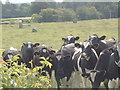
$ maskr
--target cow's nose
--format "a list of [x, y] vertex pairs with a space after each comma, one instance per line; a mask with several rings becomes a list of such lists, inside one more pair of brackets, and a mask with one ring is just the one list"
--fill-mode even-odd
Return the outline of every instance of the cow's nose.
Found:
[[59, 56], [56, 56], [58, 60], [60, 60], [62, 56], [61, 55], [57, 55]]

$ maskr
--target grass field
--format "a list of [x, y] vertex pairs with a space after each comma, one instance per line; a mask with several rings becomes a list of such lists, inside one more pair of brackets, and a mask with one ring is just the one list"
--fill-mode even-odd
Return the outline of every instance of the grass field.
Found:
[[[51, 46], [56, 49], [56, 50], [60, 48], [63, 43], [64, 42], [60, 39], [63, 37], [67, 37], [67, 35], [72, 34], [75, 36], [80, 36], [80, 40], [76, 42], [82, 42], [87, 39], [88, 39], [89, 35], [96, 34], [100, 35], [99, 36], [105, 35], [108, 37], [105, 39], [108, 39], [112, 37], [116, 37], [114, 38], [118, 39], [118, 19], [104, 19], [102, 20], [93, 20], [79, 21], [78, 23], [66, 22], [62, 22], [44, 23], [30, 23], [31, 26], [24, 26], [21, 30], [18, 25], [19, 24], [12, 24], [0, 25], [0, 28], [2, 25], [2, 48], [7, 49], [12, 46], [18, 49], [20, 49], [21, 46], [23, 42], [32, 41], [30, 42], [36, 43], [34, 42], [39, 42], [41, 44], [45, 44]], [[56, 83], [54, 77], [53, 80], [51, 83], [52, 87], [56, 87]], [[38, 30], [38, 32], [32, 32], [32, 28], [34, 28]], [[89, 80], [87, 83], [90, 88], [90, 85]], [[82, 82], [80, 82], [80, 86], [82, 87]]]
[[[88, 39], [89, 35], [96, 34], [100, 35], [99, 36], [105, 35], [108, 37], [105, 39], [108, 39], [112, 37], [118, 38], [118, 19], [105, 19], [101, 20], [93, 20], [79, 21], [78, 23], [66, 22], [61, 22], [43, 23], [30, 23], [31, 26], [24, 26], [21, 30], [18, 26], [18, 24], [10, 24], [2, 25], [2, 47], [6, 49], [7, 49], [12, 46], [18, 49], [20, 49], [21, 46], [23, 42], [32, 41], [30, 42], [36, 43], [34, 42], [39, 42], [41, 44], [45, 44], [51, 46], [56, 49], [56, 50], [60, 48], [60, 47], [63, 43], [64, 42], [60, 39], [63, 37], [67, 37], [67, 35], [72, 34], [75, 36], [80, 36], [80, 40], [77, 42], [81, 42], [87, 39]], [[34, 28], [38, 30], [38, 32], [32, 32], [32, 28]]]

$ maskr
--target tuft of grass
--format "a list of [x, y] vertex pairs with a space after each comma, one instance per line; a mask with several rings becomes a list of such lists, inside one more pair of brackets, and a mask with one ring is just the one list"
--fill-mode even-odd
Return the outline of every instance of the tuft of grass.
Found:
[[[80, 40], [76, 42], [83, 42], [83, 41], [88, 39], [89, 37], [89, 35], [96, 34], [100, 35], [99, 36], [105, 35], [108, 37], [105, 39], [108, 39], [112, 37], [116, 37], [114, 38], [118, 39], [118, 19], [103, 19], [101, 20], [91, 20], [79, 21], [78, 23], [68, 22], [60, 22], [42, 23], [30, 23], [31, 26], [24, 26], [21, 30], [18, 26], [18, 24], [15, 24], [11, 26], [11, 24], [7, 25], [2, 25], [2, 44], [3, 48], [7, 49], [12, 46], [18, 49], [20, 49], [23, 42], [25, 42], [30, 41], [34, 43], [36, 42], [40, 42], [38, 43], [43, 44], [51, 46], [56, 49], [59, 49], [63, 43], [64, 42], [60, 39], [63, 37], [67, 37], [67, 35], [72, 34], [75, 36], [79, 36], [80, 38]], [[32, 28], [38, 29], [36, 30], [39, 32], [32, 32]]]

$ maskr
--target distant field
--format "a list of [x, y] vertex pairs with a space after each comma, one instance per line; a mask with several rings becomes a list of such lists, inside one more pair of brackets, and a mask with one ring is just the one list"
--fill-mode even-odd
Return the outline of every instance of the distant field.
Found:
[[7, 20], [12, 20], [23, 19], [23, 20], [26, 19], [31, 19], [31, 17], [22, 17], [18, 18], [10, 18], [0, 19], [4, 21]]
[[[45, 44], [51, 46], [57, 50], [58, 49], [59, 49], [63, 42], [61, 39], [63, 37], [67, 37], [67, 35], [72, 34], [75, 36], [80, 36], [80, 40], [77, 42], [81, 42], [87, 39], [88, 39], [89, 35], [96, 34], [100, 35], [98, 36], [106, 35], [108, 39], [112, 37], [118, 38], [118, 19], [104, 19], [102, 20], [93, 20], [79, 21], [78, 23], [66, 22], [62, 22], [44, 23], [30, 23], [31, 26], [24, 26], [24, 28], [20, 29], [18, 28], [18, 24], [13, 24], [1, 25], [3, 26], [2, 29], [2, 46], [3, 48], [7, 49], [12, 46], [18, 49], [20, 49], [21, 46], [23, 42], [32, 41], [30, 42], [36, 43], [34, 42], [39, 42], [41, 44]], [[38, 30], [38, 32], [32, 32], [32, 28], [34, 28]]]

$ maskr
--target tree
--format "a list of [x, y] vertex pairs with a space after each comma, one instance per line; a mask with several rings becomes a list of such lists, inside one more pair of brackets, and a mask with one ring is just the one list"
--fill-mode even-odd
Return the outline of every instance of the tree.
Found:
[[42, 15], [42, 21], [45, 22], [50, 22], [63, 21], [71, 21], [76, 18], [76, 14], [73, 10], [65, 8], [54, 9], [48, 8], [46, 9], [41, 10], [40, 15], [41, 17]]
[[102, 15], [100, 12], [99, 13], [95, 7], [86, 6], [82, 6], [78, 8], [77, 11], [78, 19], [81, 20], [94, 19], [99, 19]]
[[76, 14], [73, 10], [66, 8], [60, 8], [56, 10], [56, 11], [58, 15], [58, 20], [61, 21], [71, 21], [76, 18]]
[[38, 15], [39, 13], [39, 11], [40, 13], [42, 9], [45, 9], [49, 7], [49, 6], [48, 2], [32, 2], [31, 5], [30, 10], [31, 14], [37, 13]]
[[116, 2], [95, 2], [94, 6], [95, 6], [97, 10], [103, 14], [103, 17], [101, 18], [113, 18], [118, 17], [118, 3]]
[[58, 16], [55, 10], [55, 9], [48, 8], [46, 9], [41, 10], [40, 14], [42, 17], [42, 21], [45, 22], [54, 22], [58, 20]]

